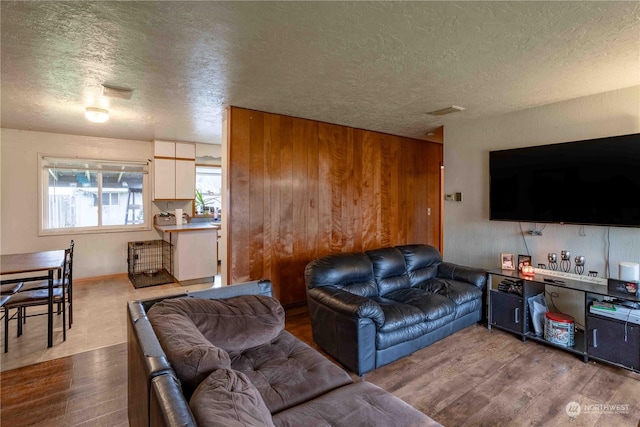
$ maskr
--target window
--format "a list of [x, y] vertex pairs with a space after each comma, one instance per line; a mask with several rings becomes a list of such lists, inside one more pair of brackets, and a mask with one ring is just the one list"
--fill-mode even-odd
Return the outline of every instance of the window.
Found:
[[221, 168], [217, 166], [196, 166], [196, 188], [195, 215], [213, 216], [216, 220], [220, 218], [221, 206], [221, 189], [222, 185]]
[[150, 228], [146, 214], [148, 202], [147, 192], [148, 184], [148, 167], [146, 162], [127, 162], [80, 159], [69, 159], [49, 157], [41, 157], [40, 177], [41, 181], [41, 234], [51, 234], [67, 232], [96, 232], [138, 230]]

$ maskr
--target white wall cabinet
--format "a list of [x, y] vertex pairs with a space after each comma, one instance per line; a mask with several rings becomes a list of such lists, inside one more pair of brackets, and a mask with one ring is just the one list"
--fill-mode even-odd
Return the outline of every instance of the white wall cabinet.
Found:
[[187, 160], [175, 159], [175, 199], [195, 199], [195, 160]]
[[195, 199], [195, 144], [191, 143], [187, 143], [166, 141], [154, 141], [154, 200], [170, 200], [191, 199]]

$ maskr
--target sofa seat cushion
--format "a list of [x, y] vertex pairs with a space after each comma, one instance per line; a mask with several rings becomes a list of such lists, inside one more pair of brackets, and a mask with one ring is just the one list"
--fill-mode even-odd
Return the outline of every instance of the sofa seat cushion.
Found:
[[340, 368], [313, 349], [286, 331], [282, 331], [280, 335], [270, 343], [244, 351], [235, 353], [230, 353], [232, 368], [246, 374], [253, 384], [259, 391], [271, 413], [275, 413], [311, 399], [336, 388], [352, 382], [350, 376]]
[[483, 294], [481, 289], [473, 285], [455, 280], [447, 279], [435, 278], [424, 282], [419, 285], [419, 288], [444, 296], [455, 303], [457, 305], [463, 304], [475, 299], [481, 299]]
[[278, 301], [271, 297], [255, 295], [244, 295], [226, 299], [218, 299], [182, 298], [166, 299], [154, 305], [149, 311], [149, 318], [155, 317], [154, 328], [162, 323], [162, 319], [167, 316], [182, 317], [193, 323], [205, 338], [214, 345], [228, 351], [239, 351], [267, 343], [274, 339], [284, 328], [284, 310]]
[[438, 294], [425, 292], [424, 290], [413, 288], [397, 289], [389, 293], [382, 297], [372, 298], [379, 304], [385, 315], [385, 322], [379, 330], [385, 332], [391, 331], [419, 324], [425, 321], [430, 321], [437, 320], [452, 314], [455, 310], [455, 304], [444, 296]]
[[275, 415], [272, 420], [276, 426], [283, 427], [311, 426], [318, 427], [365, 427], [378, 426], [383, 427], [434, 426], [441, 426], [439, 424], [403, 401], [374, 385], [366, 382], [359, 382], [338, 389]]
[[229, 369], [221, 369], [211, 373], [196, 389], [189, 404], [198, 426], [258, 427], [267, 426], [274, 426], [271, 415], [258, 391], [244, 374]]

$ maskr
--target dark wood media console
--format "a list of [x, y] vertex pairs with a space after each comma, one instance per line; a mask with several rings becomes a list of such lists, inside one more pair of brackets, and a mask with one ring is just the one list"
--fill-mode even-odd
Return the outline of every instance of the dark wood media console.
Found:
[[[531, 339], [580, 356], [586, 363], [591, 359], [615, 365], [636, 372], [640, 372], [640, 325], [627, 319], [619, 319], [590, 312], [589, 308], [594, 301], [603, 301], [613, 299], [634, 303], [640, 302], [638, 294], [632, 295], [609, 291], [607, 286], [564, 278], [559, 283], [558, 278], [537, 273], [533, 276], [523, 276], [516, 271], [504, 270], [489, 271], [488, 320], [488, 328], [496, 327], [516, 334], [524, 341]], [[545, 340], [543, 336], [537, 336], [534, 331], [528, 306], [528, 299], [545, 291], [547, 285], [568, 289], [582, 293], [584, 297], [584, 315], [585, 321], [584, 330], [575, 328], [574, 347], [565, 347]], [[522, 281], [522, 295], [499, 290], [498, 285], [505, 279]]]

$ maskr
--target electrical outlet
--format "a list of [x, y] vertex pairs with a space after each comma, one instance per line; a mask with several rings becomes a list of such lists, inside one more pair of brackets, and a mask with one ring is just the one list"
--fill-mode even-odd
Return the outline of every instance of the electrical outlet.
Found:
[[454, 195], [452, 194], [445, 194], [444, 199], [446, 201], [454, 201]]

